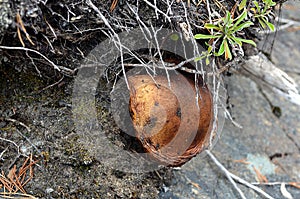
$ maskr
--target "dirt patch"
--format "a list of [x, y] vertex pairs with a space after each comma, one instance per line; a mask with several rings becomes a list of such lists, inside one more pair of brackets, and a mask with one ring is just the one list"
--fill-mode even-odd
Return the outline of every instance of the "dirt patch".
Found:
[[[50, 197], [59, 198], [63, 197], [72, 198], [92, 197], [99, 198], [156, 198], [162, 185], [168, 183], [172, 174], [170, 170], [166, 169], [152, 173], [136, 174], [131, 174], [119, 172], [106, 167], [89, 155], [86, 149], [79, 145], [77, 141], [78, 137], [75, 133], [70, 106], [70, 96], [72, 85], [72, 81], [64, 81], [59, 85], [44, 90], [42, 90], [50, 84], [42, 78], [32, 75], [14, 71], [14, 69], [2, 68], [1, 74], [7, 78], [1, 80], [1, 90], [4, 95], [1, 99], [1, 151], [4, 151], [1, 155], [1, 170], [6, 173], [14, 165], [20, 166], [29, 154], [34, 154], [34, 159], [39, 161], [34, 168], [34, 178], [26, 185], [25, 190], [37, 197], [45, 198]], [[30, 132], [23, 126], [18, 123], [20, 121], [30, 129]], [[11, 122], [8, 118], [18, 121], [18, 122]], [[44, 154], [42, 158], [39, 154]]]

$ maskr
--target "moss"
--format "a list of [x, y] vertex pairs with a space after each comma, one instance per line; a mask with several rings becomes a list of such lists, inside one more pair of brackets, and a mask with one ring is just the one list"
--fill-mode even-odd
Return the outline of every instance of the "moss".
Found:
[[90, 169], [90, 165], [93, 163], [94, 159], [94, 157], [90, 155], [88, 151], [83, 145], [78, 142], [78, 136], [73, 136], [71, 139], [67, 140], [67, 141], [64, 145], [65, 152], [67, 156], [69, 156], [73, 157], [72, 160], [71, 164], [75, 166], [80, 170], [82, 171]]

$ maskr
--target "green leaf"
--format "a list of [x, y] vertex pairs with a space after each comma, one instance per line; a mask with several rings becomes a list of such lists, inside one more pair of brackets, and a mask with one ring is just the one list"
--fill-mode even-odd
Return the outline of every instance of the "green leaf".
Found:
[[227, 39], [225, 39], [224, 42], [225, 58], [227, 61], [227, 59], [231, 60], [232, 59], [232, 55], [230, 49], [228, 45]]
[[209, 35], [201, 34], [197, 34], [193, 36], [195, 37], [193, 38], [198, 39], [208, 39], [219, 38], [223, 35]]
[[242, 0], [238, 7], [239, 10], [243, 10], [241, 9], [245, 8], [247, 1], [248, 0]]
[[236, 43], [240, 46], [242, 46], [242, 43], [241, 38], [235, 37], [236, 36], [232, 36], [229, 38], [235, 42], [233, 43]]
[[271, 31], [275, 31], [275, 26], [271, 23], [269, 22], [267, 17], [260, 17], [262, 18], [257, 18], [263, 22], [259, 22], [262, 26], [265, 30], [267, 25], [268, 27]]
[[219, 48], [219, 50], [217, 54], [217, 56], [219, 56], [223, 55], [225, 51], [224, 46], [224, 42], [227, 40], [225, 39], [224, 39], [221, 44]]
[[210, 63], [209, 56], [207, 56], [205, 61], [206, 65], [209, 65]]
[[220, 30], [220, 27], [217, 26], [213, 24], [206, 23], [204, 26], [205, 28], [210, 29]]
[[254, 25], [254, 23], [249, 21], [246, 22], [241, 24], [234, 29], [235, 32], [239, 31], [245, 28], [247, 28], [253, 25]]
[[194, 59], [194, 62], [197, 62], [203, 59], [205, 57], [203, 56], [199, 57], [198, 57]]
[[274, 32], [275, 31], [275, 27], [274, 24], [270, 23], [271, 22], [266, 22], [267, 27], [268, 26], [270, 30]]
[[237, 21], [235, 23], [234, 27], [238, 26], [246, 17], [247, 16], [247, 12], [244, 10], [242, 14], [238, 16]]
[[263, 29], [267, 28], [266, 27], [266, 26], [265, 22], [262, 20], [263, 18], [264, 17], [260, 18], [261, 17], [257, 18], [259, 22]]
[[228, 24], [230, 24], [231, 18], [230, 12], [228, 11], [226, 11], [226, 15], [224, 19], [223, 20], [225, 25]]
[[256, 1], [251, 2], [254, 4], [256, 8], [258, 13], [260, 13], [260, 9], [261, 9], [258, 2]]
[[271, 7], [267, 5], [264, 5], [264, 6], [261, 12], [262, 14], [266, 15], [266, 11]]
[[256, 47], [256, 43], [252, 40], [246, 39], [238, 38], [241, 42], [250, 44]]
[[277, 3], [272, 1], [274, 0], [263, 0], [264, 3], [268, 6], [275, 6], [276, 4]]
[[200, 57], [195, 58], [194, 61], [195, 62], [199, 61], [205, 58], [205, 61], [206, 65], [209, 65], [210, 61], [209, 60], [210, 55], [212, 55], [207, 51], [203, 51], [205, 52], [202, 52]]
[[213, 48], [212, 49], [212, 45], [209, 45], [208, 48], [207, 53], [210, 54], [211, 53]]
[[250, 7], [250, 12], [251, 10], [254, 14], [254, 18], [255, 17], [257, 12], [256, 13], [256, 9], [252, 7], [251, 9]]

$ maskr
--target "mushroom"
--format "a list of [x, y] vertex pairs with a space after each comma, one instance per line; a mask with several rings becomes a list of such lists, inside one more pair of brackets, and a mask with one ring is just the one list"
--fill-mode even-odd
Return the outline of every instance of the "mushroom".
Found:
[[197, 76], [197, 85], [195, 85], [194, 77], [174, 71], [168, 71], [169, 77], [163, 72], [155, 76], [151, 76], [147, 74], [136, 74], [128, 77], [128, 81], [130, 88], [130, 92], [129, 109], [136, 136], [146, 150], [150, 157], [162, 164], [170, 166], [180, 166], [205, 149], [209, 146], [211, 136], [215, 133], [212, 131], [213, 115], [213, 106], [211, 94], [207, 86], [203, 81], [201, 76]]

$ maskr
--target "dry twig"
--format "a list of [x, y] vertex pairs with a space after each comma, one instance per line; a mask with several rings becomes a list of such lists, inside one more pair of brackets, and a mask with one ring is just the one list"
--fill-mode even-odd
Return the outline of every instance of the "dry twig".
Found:
[[236, 181], [252, 189], [261, 194], [267, 198], [270, 199], [274, 199], [274, 198], [264, 191], [248, 182], [237, 176], [228, 171], [217, 159], [212, 153], [211, 151], [207, 150], [206, 151], [206, 152], [209, 156], [214, 162], [224, 173], [228, 179], [233, 185], [236, 190], [237, 190], [241, 197], [241, 198], [245, 199], [246, 198], [244, 194], [236, 184], [235, 180]]
[[74, 74], [74, 70], [61, 66], [57, 65], [49, 59], [44, 55], [37, 51], [33, 49], [22, 47], [16, 47], [4, 46], [0, 46], [0, 49], [13, 50], [21, 50], [26, 51], [33, 52], [37, 54], [42, 57], [53, 66], [55, 70], [62, 71], [64, 71], [71, 75]]
[[287, 185], [293, 186], [294, 187], [300, 189], [300, 182], [254, 182], [250, 184], [257, 185], [265, 185], [269, 186], [280, 185], [283, 183]]

